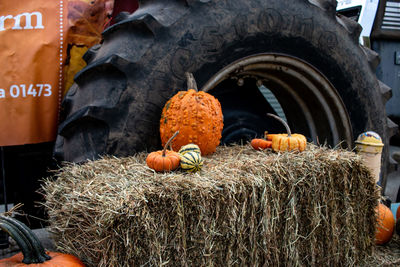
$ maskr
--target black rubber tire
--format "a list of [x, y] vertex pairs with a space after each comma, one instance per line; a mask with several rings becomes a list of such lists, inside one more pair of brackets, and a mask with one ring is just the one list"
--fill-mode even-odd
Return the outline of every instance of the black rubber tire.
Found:
[[321, 72], [338, 91], [350, 117], [354, 137], [366, 130], [373, 130], [380, 134], [387, 145], [390, 136], [394, 134], [395, 125], [388, 121], [385, 112], [385, 103], [391, 95], [391, 89], [377, 81], [374, 72], [380, 58], [372, 51], [359, 45], [358, 39], [361, 29], [358, 24], [344, 17], [336, 17], [336, 0], [309, 1], [305, 0], [254, 0], [206, 1], [194, 0], [180, 1], [151, 0], [141, 1], [139, 10], [132, 14], [120, 14], [121, 21], [106, 30], [103, 34], [103, 43], [90, 49], [84, 58], [89, 64], [75, 78], [75, 82], [63, 102], [62, 118], [56, 143], [55, 154], [58, 159], [76, 162], [95, 159], [104, 154], [123, 156], [131, 155], [138, 151], [154, 149], [160, 147], [159, 120], [162, 108], [166, 101], [178, 91], [186, 89], [184, 71], [193, 72], [200, 88], [214, 74], [225, 66], [241, 58], [258, 53], [276, 53], [290, 55], [308, 63]]

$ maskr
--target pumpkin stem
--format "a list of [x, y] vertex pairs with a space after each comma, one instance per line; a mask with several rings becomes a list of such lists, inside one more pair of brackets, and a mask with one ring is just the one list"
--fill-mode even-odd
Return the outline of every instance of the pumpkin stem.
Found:
[[198, 92], [198, 89], [197, 84], [192, 73], [186, 72], [185, 75], [187, 79], [187, 87], [188, 91], [189, 89], [193, 89]]
[[51, 259], [51, 257], [45, 253], [45, 251], [42, 245], [39, 240], [33, 232], [24, 224], [15, 219], [6, 216], [0, 215], [0, 228], [6, 231], [17, 243], [22, 252], [24, 257], [22, 262], [26, 264], [37, 263], [42, 263], [46, 261]]
[[[24, 260], [28, 258], [32, 258], [34, 252], [26, 237], [17, 229], [12, 225], [11, 226], [8, 222], [1, 220], [0, 221], [0, 228], [13, 238], [22, 252], [24, 257]], [[26, 263], [25, 261], [22, 262]]]
[[166, 154], [166, 150], [167, 148], [170, 144], [173, 139], [179, 134], [179, 130], [177, 131], [173, 134], [171, 138], [169, 138], [169, 139], [165, 145], [163, 149], [162, 155], [164, 158]]
[[283, 119], [276, 115], [271, 113], [267, 113], [267, 116], [274, 118], [282, 123], [286, 129], [286, 130], [289, 138], [291, 135], [291, 131], [288, 125]]

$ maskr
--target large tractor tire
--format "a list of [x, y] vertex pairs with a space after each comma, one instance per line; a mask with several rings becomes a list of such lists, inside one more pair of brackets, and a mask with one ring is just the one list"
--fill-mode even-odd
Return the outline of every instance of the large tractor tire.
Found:
[[193, 72], [200, 88], [216, 96], [221, 102], [225, 119], [223, 143], [261, 135], [264, 130], [282, 130], [264, 114], [275, 111], [259, 89], [261, 85], [270, 90], [279, 102], [286, 118], [293, 131], [304, 133], [310, 141], [333, 146], [340, 144], [352, 147], [358, 134], [367, 130], [374, 130], [382, 136], [386, 145], [384, 154], [387, 155], [389, 137], [394, 134], [396, 125], [386, 118], [385, 103], [391, 96], [391, 89], [378, 81], [374, 73], [379, 61], [378, 55], [371, 50], [359, 45], [360, 26], [352, 20], [336, 15], [336, 0], [241, 0], [219, 1], [193, 0], [149, 0], [140, 2], [140, 8], [132, 14], [121, 13], [117, 23], [104, 31], [102, 44], [91, 48], [84, 57], [88, 64], [75, 78], [75, 82], [63, 102], [62, 121], [56, 143], [55, 154], [61, 160], [80, 162], [107, 154], [126, 156], [139, 151], [156, 149], [160, 146], [159, 123], [162, 108], [166, 101], [178, 91], [186, 89], [185, 71]]

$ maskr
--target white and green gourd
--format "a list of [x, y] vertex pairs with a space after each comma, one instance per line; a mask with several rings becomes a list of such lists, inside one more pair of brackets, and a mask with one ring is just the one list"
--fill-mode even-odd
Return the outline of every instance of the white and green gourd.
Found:
[[183, 155], [188, 152], [193, 152], [201, 154], [201, 151], [198, 145], [192, 143], [182, 146], [178, 152], [179, 154]]
[[203, 159], [201, 158], [201, 154], [193, 151], [189, 151], [183, 154], [179, 154], [181, 155], [181, 159], [180, 164], [182, 170], [189, 172], [195, 172], [200, 171], [203, 165]]

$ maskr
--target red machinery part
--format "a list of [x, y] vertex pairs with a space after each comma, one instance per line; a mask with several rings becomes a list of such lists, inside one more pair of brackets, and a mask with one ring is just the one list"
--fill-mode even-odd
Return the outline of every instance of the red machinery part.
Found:
[[114, 5], [114, 7], [112, 15], [112, 19], [110, 23], [110, 25], [116, 24], [115, 23], [115, 17], [121, 12], [127, 12], [132, 13], [138, 8], [139, 4], [138, 5], [138, 0], [115, 0]]

